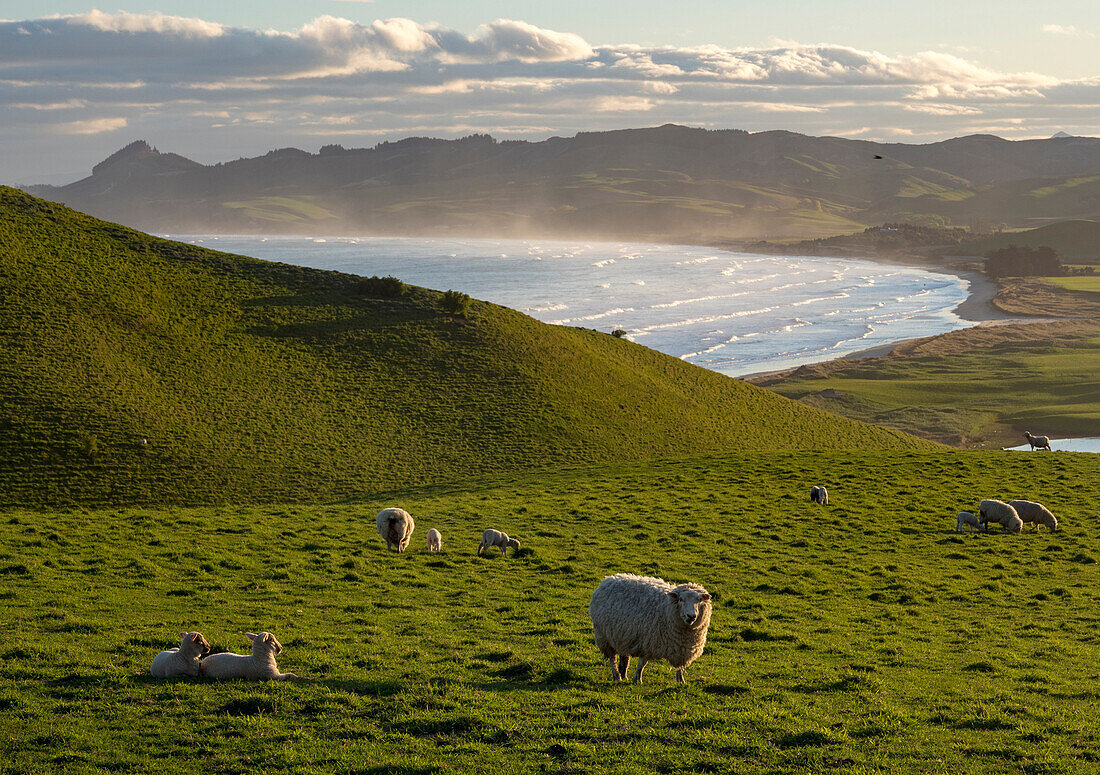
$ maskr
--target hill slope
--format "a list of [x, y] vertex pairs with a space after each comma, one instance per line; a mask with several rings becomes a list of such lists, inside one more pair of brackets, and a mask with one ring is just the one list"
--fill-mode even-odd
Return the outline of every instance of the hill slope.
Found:
[[590, 330], [550, 326], [506, 308], [475, 301], [468, 321], [443, 313], [438, 292], [413, 287], [401, 300], [378, 300], [359, 294], [359, 278], [228, 255], [151, 237], [3, 187], [0, 197], [0, 421], [0, 503], [322, 499], [538, 466], [620, 459], [638, 460], [692, 452], [742, 449], [905, 448], [927, 444], [910, 436], [833, 416], [623, 340]]
[[976, 255], [983, 255], [991, 251], [1013, 245], [1029, 246], [1035, 248], [1045, 246], [1053, 248], [1065, 262], [1073, 263], [1100, 264], [1100, 221], [1080, 220], [1070, 220], [1024, 231], [998, 234], [985, 239], [966, 243], [959, 246], [959, 250], [964, 250]]
[[63, 187], [32, 187], [32, 192], [108, 219], [150, 230], [235, 232], [559, 235], [628, 235], [632, 238], [683, 238], [815, 237], [850, 232], [886, 221], [930, 222], [943, 217], [965, 227], [975, 217], [1023, 226], [1056, 218], [1100, 216], [1095, 186], [1100, 174], [1100, 138], [1065, 138], [1014, 142], [983, 134], [924, 145], [888, 144], [784, 132], [715, 131], [668, 125], [651, 128], [588, 133], [536, 142], [495, 140], [483, 134], [454, 141], [415, 137], [362, 150], [327, 145], [316, 154], [282, 148], [261, 156], [207, 167], [136, 141], [95, 167], [91, 176]]

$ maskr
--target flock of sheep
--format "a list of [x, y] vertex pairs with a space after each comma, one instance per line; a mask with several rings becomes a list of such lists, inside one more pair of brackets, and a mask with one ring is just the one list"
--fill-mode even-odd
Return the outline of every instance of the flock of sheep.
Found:
[[966, 525], [971, 533], [976, 529], [987, 531], [989, 523], [1001, 524], [1002, 532], [1018, 533], [1022, 531], [1024, 524], [1032, 524], [1036, 532], [1042, 524], [1052, 532], [1057, 530], [1058, 522], [1052, 512], [1040, 503], [1024, 500], [1013, 500], [1008, 502], [992, 499], [985, 499], [980, 502], [978, 516], [966, 511], [958, 513], [956, 523], [956, 532], [961, 532]]
[[[625, 680], [632, 657], [639, 659], [630, 680], [640, 684], [645, 666], [652, 660], [667, 660], [676, 672], [676, 681], [684, 684], [684, 670], [703, 653], [711, 618], [711, 594], [693, 582], [674, 586], [661, 579], [618, 573], [604, 578], [591, 597], [588, 610], [597, 647], [609, 663], [613, 681]], [[199, 676], [282, 681], [300, 677], [279, 671], [274, 658], [283, 648], [272, 633], [245, 633], [252, 643], [252, 654], [210, 653], [210, 645], [199, 632], [185, 632], [180, 647], [157, 653], [150, 670], [154, 677]], [[1057, 530], [1057, 518], [1042, 504], [1023, 500], [1003, 501], [988, 499], [980, 501], [979, 517], [969, 512], [959, 512], [955, 529], [987, 530], [989, 522], [1002, 525], [1002, 532], [1020, 533], [1025, 523], [1047, 526], [1052, 533]], [[401, 553], [407, 549], [415, 527], [413, 517], [402, 508], [385, 508], [376, 517], [377, 530], [389, 550]], [[521, 542], [496, 529], [485, 529], [476, 554], [496, 545], [504, 556], [509, 548], [518, 551]], [[427, 551], [438, 552], [442, 550], [442, 535], [434, 527], [427, 532]], [[821, 506], [829, 504], [826, 487], [814, 485], [810, 491], [810, 501]]]

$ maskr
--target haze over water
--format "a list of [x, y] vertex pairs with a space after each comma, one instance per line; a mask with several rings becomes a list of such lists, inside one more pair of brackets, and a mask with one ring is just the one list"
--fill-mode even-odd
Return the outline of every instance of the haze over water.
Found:
[[174, 235], [175, 239], [269, 260], [361, 275], [394, 275], [409, 283], [442, 290], [453, 289], [522, 311], [544, 322], [587, 327], [609, 332], [622, 327], [633, 341], [734, 377], [822, 361], [908, 338], [938, 334], [973, 325], [951, 311], [967, 297], [968, 282], [953, 275], [851, 259], [738, 254], [697, 246], [532, 240], [395, 238], [334, 238]]

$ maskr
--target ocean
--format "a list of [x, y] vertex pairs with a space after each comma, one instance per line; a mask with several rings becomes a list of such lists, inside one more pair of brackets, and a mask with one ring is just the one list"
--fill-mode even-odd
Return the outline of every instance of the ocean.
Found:
[[900, 340], [943, 333], [973, 325], [951, 312], [968, 296], [968, 280], [949, 274], [854, 259], [740, 254], [705, 247], [640, 243], [542, 240], [166, 235], [173, 239], [273, 261], [363, 275], [393, 275], [409, 283], [442, 290], [451, 289], [519, 310], [546, 323], [587, 327], [608, 332], [622, 328], [630, 340], [733, 377], [828, 360]]

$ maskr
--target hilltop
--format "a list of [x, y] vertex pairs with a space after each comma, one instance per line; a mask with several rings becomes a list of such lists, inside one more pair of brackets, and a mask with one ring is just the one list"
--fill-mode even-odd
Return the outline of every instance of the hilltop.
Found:
[[485, 134], [450, 140], [415, 137], [360, 150], [328, 145], [313, 153], [289, 147], [265, 155], [206, 166], [136, 141], [96, 166], [90, 176], [66, 186], [30, 186], [33, 193], [130, 226], [157, 231], [499, 235], [512, 236], [595, 236], [690, 240], [810, 238], [841, 234], [888, 222], [964, 226], [981, 221], [1023, 227], [1068, 218], [1099, 218], [1100, 138], [1071, 137], [1017, 142], [980, 134], [924, 145], [872, 142], [775, 131], [754, 133], [667, 125], [650, 128], [584, 133], [537, 142], [499, 141]]
[[238, 257], [152, 237], [4, 187], [0, 191], [0, 457], [0, 498], [4, 503], [111, 502], [314, 501], [543, 466], [658, 458], [697, 452], [743, 449], [893, 449], [929, 446], [915, 437], [841, 418], [598, 331], [547, 325], [507, 308], [475, 300], [466, 319], [445, 313], [439, 292], [411, 286], [401, 299], [377, 299], [363, 293], [361, 278]]

